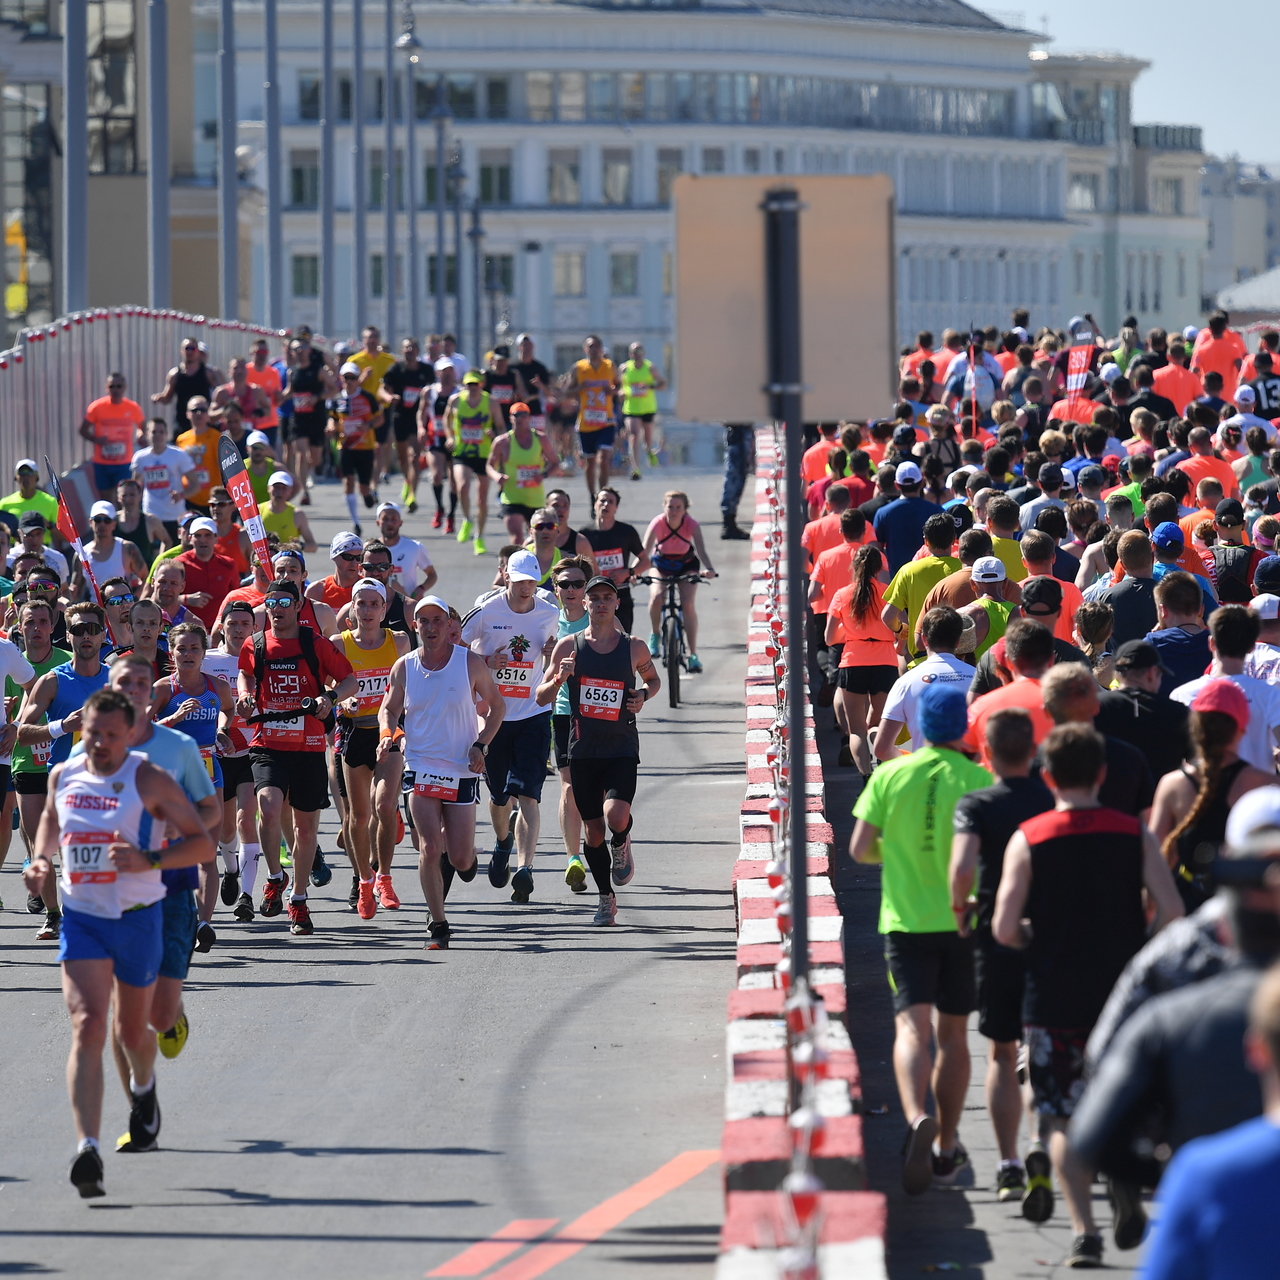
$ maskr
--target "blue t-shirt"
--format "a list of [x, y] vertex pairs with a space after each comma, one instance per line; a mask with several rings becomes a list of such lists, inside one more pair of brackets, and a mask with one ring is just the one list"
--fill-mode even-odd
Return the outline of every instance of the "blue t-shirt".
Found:
[[[1218, 602], [1214, 597], [1208, 580], [1200, 574], [1192, 574], [1201, 588], [1204, 611], [1204, 620], [1207, 625], [1210, 616], [1219, 606]], [[1158, 581], [1169, 572], [1178, 571], [1187, 572], [1176, 564], [1167, 565], [1158, 561], [1154, 564], [1152, 575], [1154, 580]]]
[[923, 544], [923, 527], [930, 516], [942, 513], [943, 508], [921, 497], [901, 497], [883, 506], [874, 516], [873, 526], [876, 537], [885, 550], [891, 575], [911, 559]]
[[1280, 1252], [1280, 1233], [1274, 1208], [1280, 1199], [1280, 1128], [1263, 1116], [1214, 1135], [1193, 1140], [1179, 1150], [1163, 1175], [1158, 1195], [1161, 1208], [1140, 1275], [1145, 1280], [1269, 1280], [1277, 1274], [1277, 1256]]
[[1160, 692], [1164, 697], [1180, 685], [1203, 676], [1212, 659], [1209, 643], [1209, 633], [1207, 629], [1191, 636], [1180, 627], [1149, 631], [1144, 638], [1156, 647], [1163, 665], [1168, 669], [1162, 677]]
[[[143, 754], [153, 764], [167, 772], [181, 787], [194, 804], [214, 794], [214, 784], [194, 739], [165, 726], [152, 723], [152, 736], [145, 742], [129, 749]], [[198, 866], [162, 871], [162, 880], [170, 892], [198, 888]], [[83, 744], [77, 743], [71, 755], [83, 754]]]

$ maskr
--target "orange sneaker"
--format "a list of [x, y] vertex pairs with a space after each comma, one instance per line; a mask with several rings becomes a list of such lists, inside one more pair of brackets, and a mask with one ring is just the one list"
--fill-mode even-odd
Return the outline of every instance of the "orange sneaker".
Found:
[[376, 886], [378, 898], [382, 907], [388, 910], [400, 909], [401, 903], [393, 887], [392, 878], [389, 874], [379, 874], [376, 878]]
[[367, 920], [375, 916], [377, 908], [374, 893], [374, 886], [372, 882], [361, 881], [359, 885], [357, 908], [360, 918]]

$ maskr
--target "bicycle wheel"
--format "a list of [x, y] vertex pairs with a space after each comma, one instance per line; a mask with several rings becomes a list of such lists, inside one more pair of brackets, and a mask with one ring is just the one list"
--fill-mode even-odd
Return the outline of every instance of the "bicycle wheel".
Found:
[[677, 618], [669, 615], [664, 624], [664, 643], [663, 647], [670, 708], [675, 708], [679, 705], [682, 635]]

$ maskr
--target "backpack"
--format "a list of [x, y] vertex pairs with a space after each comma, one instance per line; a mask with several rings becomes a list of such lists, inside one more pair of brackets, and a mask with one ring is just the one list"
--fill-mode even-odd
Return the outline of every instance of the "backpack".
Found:
[[[301, 625], [299, 629], [298, 638], [302, 656], [311, 673], [317, 688], [323, 692], [324, 683], [315, 649], [315, 636], [309, 625]], [[255, 683], [260, 687], [265, 669], [266, 657], [266, 632], [256, 632], [254, 638], [254, 673]], [[330, 711], [321, 721], [323, 730], [327, 734], [333, 731], [336, 726], [336, 713], [331, 705]]]
[[1219, 598], [1222, 603], [1246, 603], [1252, 598], [1249, 571], [1253, 556], [1253, 548], [1232, 544], [1218, 544], [1212, 548]]

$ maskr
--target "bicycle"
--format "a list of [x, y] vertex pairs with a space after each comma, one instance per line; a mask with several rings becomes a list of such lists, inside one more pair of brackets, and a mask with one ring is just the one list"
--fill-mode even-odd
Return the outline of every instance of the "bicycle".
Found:
[[664, 584], [666, 589], [659, 630], [660, 640], [660, 662], [665, 671], [670, 707], [675, 708], [679, 706], [681, 668], [687, 668], [688, 654], [684, 618], [677, 587], [680, 583], [700, 584], [717, 575], [699, 572], [669, 576], [637, 575], [634, 580], [640, 583], [651, 584], [657, 582]]

